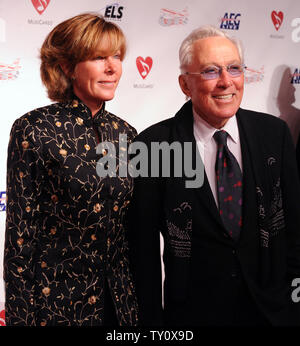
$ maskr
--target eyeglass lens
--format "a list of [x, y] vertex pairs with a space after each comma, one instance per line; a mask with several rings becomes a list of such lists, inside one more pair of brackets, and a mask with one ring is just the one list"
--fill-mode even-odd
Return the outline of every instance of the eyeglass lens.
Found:
[[[201, 73], [205, 79], [214, 79], [219, 77], [222, 72], [223, 67], [222, 67], [213, 66], [208, 68]], [[232, 76], [234, 77], [238, 77], [239, 76], [243, 73], [244, 67], [243, 65], [233, 64], [235, 65], [230, 65], [226, 67], [227, 72]]]

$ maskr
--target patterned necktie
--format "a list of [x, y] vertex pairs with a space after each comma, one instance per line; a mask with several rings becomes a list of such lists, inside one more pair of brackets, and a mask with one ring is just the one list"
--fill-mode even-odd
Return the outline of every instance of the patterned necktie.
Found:
[[242, 173], [237, 161], [228, 148], [227, 141], [228, 133], [222, 130], [215, 132], [214, 137], [218, 145], [217, 155], [215, 168], [217, 179], [217, 192], [219, 204], [219, 211], [225, 227], [230, 236], [236, 241], [239, 239], [240, 231], [242, 223]]

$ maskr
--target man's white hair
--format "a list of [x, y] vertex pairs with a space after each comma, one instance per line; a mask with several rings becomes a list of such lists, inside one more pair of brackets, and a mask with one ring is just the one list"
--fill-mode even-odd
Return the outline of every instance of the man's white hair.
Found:
[[242, 63], [244, 63], [244, 57], [242, 43], [238, 40], [229, 36], [228, 34], [217, 28], [211, 25], [206, 25], [198, 28], [194, 30], [185, 38], [180, 47], [179, 51], [179, 55], [180, 67], [181, 73], [184, 73], [188, 65], [192, 62], [193, 54], [193, 46], [194, 42], [200, 39], [211, 37], [224, 37], [228, 39], [236, 46]]

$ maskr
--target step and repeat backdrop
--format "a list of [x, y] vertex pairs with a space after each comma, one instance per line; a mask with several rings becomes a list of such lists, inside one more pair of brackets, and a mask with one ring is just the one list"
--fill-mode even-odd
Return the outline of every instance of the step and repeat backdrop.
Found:
[[114, 99], [107, 103], [107, 109], [128, 121], [139, 132], [154, 123], [174, 115], [186, 100], [178, 85], [179, 65], [178, 50], [183, 39], [194, 29], [201, 25], [212, 24], [243, 41], [247, 69], [245, 75], [245, 90], [242, 107], [269, 113], [286, 120], [296, 144], [300, 129], [300, 0], [212, 0], [208, 1], [192, 0], [120, 0], [115, 2], [108, 0], [0, 0], [0, 101], [1, 109], [0, 142], [0, 325], [5, 325], [4, 306], [5, 301], [2, 266], [5, 228], [6, 191], [6, 162], [11, 154], [6, 152], [11, 127], [14, 120], [30, 110], [51, 103], [41, 82], [39, 72], [39, 50], [47, 34], [60, 22], [75, 15], [85, 12], [96, 12], [116, 23], [123, 29], [128, 41], [128, 52], [123, 64], [123, 75]]

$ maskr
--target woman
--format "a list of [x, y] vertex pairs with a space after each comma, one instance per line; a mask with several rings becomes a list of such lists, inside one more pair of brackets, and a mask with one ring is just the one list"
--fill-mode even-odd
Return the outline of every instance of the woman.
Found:
[[6, 290], [6, 325], [79, 325], [137, 325], [137, 305], [128, 266], [127, 251], [123, 221], [132, 193], [132, 180], [128, 177], [99, 177], [96, 172], [97, 161], [103, 156], [96, 153], [97, 143], [108, 141], [118, 146], [119, 134], [126, 134], [129, 142], [137, 135], [135, 129], [119, 118], [105, 110], [105, 102], [112, 99], [122, 73], [122, 62], [126, 49], [125, 38], [119, 27], [94, 14], [82, 14], [67, 20], [56, 26], [45, 40], [41, 49], [41, 77], [51, 100], [59, 102], [31, 111], [15, 121], [11, 133], [8, 151], [7, 186], [7, 213], [4, 267]]

